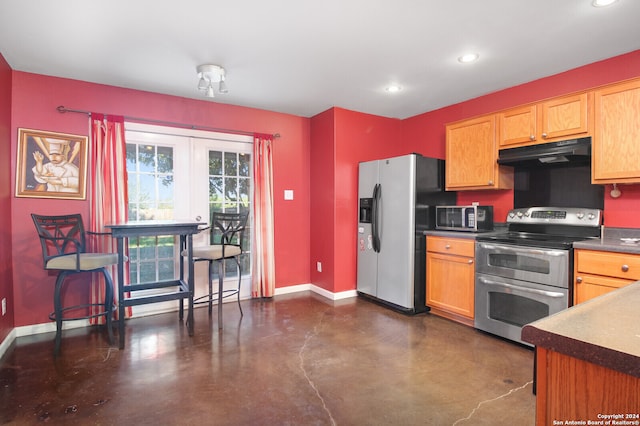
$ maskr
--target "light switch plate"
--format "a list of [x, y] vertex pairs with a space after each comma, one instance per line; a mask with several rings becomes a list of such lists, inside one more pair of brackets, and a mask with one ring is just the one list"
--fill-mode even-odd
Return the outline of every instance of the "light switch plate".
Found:
[[293, 200], [294, 198], [294, 194], [293, 190], [284, 190], [284, 199], [287, 200]]

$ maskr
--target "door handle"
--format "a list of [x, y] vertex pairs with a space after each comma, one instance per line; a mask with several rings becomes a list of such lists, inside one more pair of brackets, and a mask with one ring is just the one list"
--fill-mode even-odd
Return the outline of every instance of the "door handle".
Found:
[[477, 279], [483, 284], [498, 286], [514, 290], [522, 291], [523, 292], [541, 295], [548, 297], [557, 298], [564, 297], [563, 293], [547, 291], [523, 287], [505, 283], [489, 280], [481, 277]]

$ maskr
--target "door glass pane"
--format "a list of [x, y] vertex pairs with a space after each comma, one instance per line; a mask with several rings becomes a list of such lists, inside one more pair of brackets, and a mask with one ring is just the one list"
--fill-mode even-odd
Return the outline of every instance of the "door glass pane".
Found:
[[216, 176], [222, 175], [222, 152], [218, 151], [209, 151], [209, 174], [212, 175], [218, 175]]
[[[209, 154], [209, 215], [213, 212], [241, 212], [250, 211], [251, 207], [251, 155], [247, 153], [211, 150]], [[242, 275], [250, 274], [250, 244], [251, 238], [250, 221], [248, 221], [244, 239], [242, 243], [243, 250], [246, 254], [241, 257], [240, 262], [242, 269]], [[226, 262], [226, 277], [238, 276], [237, 265], [232, 259]], [[213, 273], [216, 280], [218, 272], [216, 267]]]
[[[151, 220], [172, 219], [174, 207], [174, 147], [149, 144], [126, 143], [129, 198], [129, 221]], [[157, 281], [161, 279], [173, 279], [175, 275], [175, 240], [174, 236], [166, 237], [153, 237], [129, 238], [130, 278], [132, 284], [136, 283]]]
[[239, 156], [239, 166], [238, 175], [241, 176], [246, 177], [250, 177], [251, 167], [251, 156], [250, 154], [246, 154], [240, 153]]

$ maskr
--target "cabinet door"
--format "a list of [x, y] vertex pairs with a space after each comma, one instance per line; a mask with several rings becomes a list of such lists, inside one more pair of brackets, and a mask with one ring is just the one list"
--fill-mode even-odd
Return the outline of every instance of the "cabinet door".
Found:
[[536, 106], [532, 105], [513, 109], [500, 113], [498, 117], [499, 121], [498, 125], [499, 131], [499, 142], [500, 148], [506, 148], [528, 144], [536, 141]]
[[[510, 169], [499, 170], [497, 162], [496, 125], [496, 115], [491, 115], [453, 124], [447, 126], [446, 133], [446, 190], [473, 189], [494, 189], [512, 187], [512, 172], [509, 181], [508, 176]], [[504, 177], [501, 172], [505, 173]]]
[[611, 86], [595, 91], [594, 97], [595, 111], [594, 136], [592, 143], [592, 183], [636, 183], [640, 181], [640, 80]]
[[588, 93], [573, 95], [554, 99], [540, 103], [540, 110], [541, 122], [540, 127], [541, 135], [541, 141], [548, 141], [570, 137], [574, 137], [587, 136], [589, 131], [588, 112]]
[[474, 270], [473, 259], [464, 257], [447, 255], [438, 253], [427, 253], [427, 298], [426, 302], [428, 306], [436, 307], [446, 311], [458, 314], [471, 319], [474, 319]]
[[582, 303], [588, 300], [602, 295], [634, 282], [634, 281], [587, 274], [581, 274], [575, 277], [574, 294], [574, 304]]

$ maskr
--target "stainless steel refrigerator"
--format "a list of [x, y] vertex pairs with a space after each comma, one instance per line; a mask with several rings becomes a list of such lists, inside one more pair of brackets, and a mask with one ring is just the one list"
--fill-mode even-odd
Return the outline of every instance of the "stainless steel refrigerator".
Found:
[[425, 303], [426, 287], [425, 277], [426, 251], [424, 231], [435, 226], [435, 205], [456, 205], [456, 192], [444, 192], [444, 161], [415, 154], [359, 163], [358, 187], [359, 213], [357, 236], [357, 290], [359, 294], [385, 304], [395, 309], [412, 314], [428, 311]]

